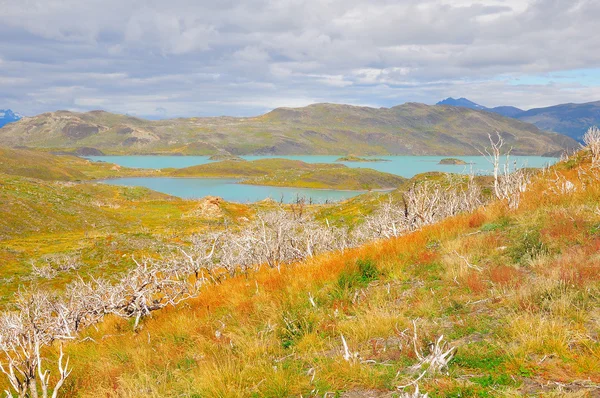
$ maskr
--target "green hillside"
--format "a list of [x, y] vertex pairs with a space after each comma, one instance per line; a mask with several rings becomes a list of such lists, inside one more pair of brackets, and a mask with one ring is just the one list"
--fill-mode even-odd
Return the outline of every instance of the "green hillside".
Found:
[[94, 162], [69, 155], [56, 155], [36, 150], [13, 149], [0, 147], [0, 173], [53, 181], [86, 181], [100, 179], [141, 176], [217, 178], [240, 178], [246, 184], [312, 188], [356, 190], [365, 190], [397, 187], [406, 180], [402, 177], [365, 168], [352, 168], [339, 164], [312, 164], [297, 160], [277, 159], [265, 159], [248, 162], [237, 160], [227, 160], [179, 169], [133, 169], [102, 162]]
[[278, 108], [262, 116], [243, 118], [228, 117], [179, 119], [151, 121], [99, 111], [80, 113], [60, 111], [23, 119], [0, 129], [0, 139], [4, 145], [43, 148], [47, 150], [74, 151], [84, 147], [88, 151], [98, 150], [107, 154], [249, 154], [336, 154], [375, 155], [379, 154], [418, 155], [475, 155], [489, 143], [487, 134], [502, 133], [515, 154], [539, 155], [560, 151], [575, 145], [574, 141], [556, 134], [542, 132], [534, 126], [495, 114], [470, 109], [409, 103], [391, 108], [373, 108], [331, 104], [316, 104], [301, 108]]
[[395, 175], [365, 168], [352, 168], [339, 164], [312, 164], [296, 160], [280, 159], [275, 158], [257, 160], [245, 162], [231, 160], [166, 171], [173, 176], [200, 177], [241, 178], [244, 184], [331, 189], [362, 190], [396, 188], [407, 180]]

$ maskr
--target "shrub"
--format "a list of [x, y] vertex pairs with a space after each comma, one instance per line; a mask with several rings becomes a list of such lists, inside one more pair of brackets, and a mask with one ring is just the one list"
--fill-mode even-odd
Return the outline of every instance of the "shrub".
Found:
[[481, 230], [486, 232], [504, 229], [505, 228], [509, 225], [510, 225], [510, 219], [507, 217], [500, 217], [496, 222], [492, 223], [488, 223], [484, 224], [481, 226]]
[[527, 231], [515, 239], [520, 243], [510, 248], [508, 252], [514, 263], [523, 263], [534, 259], [541, 255], [548, 254], [548, 248], [541, 240], [541, 235], [539, 231], [536, 230], [532, 231]]

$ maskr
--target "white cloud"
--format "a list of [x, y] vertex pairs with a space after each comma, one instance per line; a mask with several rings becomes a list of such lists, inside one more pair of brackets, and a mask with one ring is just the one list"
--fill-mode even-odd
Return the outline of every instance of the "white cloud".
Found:
[[28, 0], [4, 0], [0, 17], [0, 108], [10, 107], [29, 115], [58, 108], [85, 109], [103, 107], [110, 111], [163, 116], [224, 114], [250, 115], [278, 106], [322, 101], [389, 106], [410, 100], [431, 103], [448, 96], [465, 96], [489, 106], [505, 104], [527, 107], [600, 99], [598, 87], [583, 78], [580, 83], [514, 85], [510, 82], [518, 78], [579, 69], [592, 69], [600, 67], [600, 35], [596, 35], [596, 22], [600, 17], [600, 2], [593, 0], [253, 0], [236, 1], [172, 0], [166, 3], [155, 0]]

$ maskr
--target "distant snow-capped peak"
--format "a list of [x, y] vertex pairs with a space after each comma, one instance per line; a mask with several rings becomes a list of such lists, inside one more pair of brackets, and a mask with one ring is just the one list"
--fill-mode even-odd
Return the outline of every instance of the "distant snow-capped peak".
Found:
[[23, 116], [9, 109], [0, 109], [0, 127], [1, 127], [9, 123], [11, 123], [20, 120]]

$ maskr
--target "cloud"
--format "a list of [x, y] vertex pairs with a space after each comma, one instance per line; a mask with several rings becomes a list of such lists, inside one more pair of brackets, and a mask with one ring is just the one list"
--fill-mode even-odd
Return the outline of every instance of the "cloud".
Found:
[[[27, 0], [4, 0], [0, 19], [0, 108], [11, 108], [28, 115], [59, 109], [85, 110], [103, 108], [109, 111], [155, 117], [229, 115], [254, 115], [279, 106], [300, 105], [320, 101], [389, 106], [408, 101], [431, 103], [448, 96], [464, 96], [488, 106], [509, 104], [526, 108], [572, 101], [581, 102], [600, 99], [599, 80], [583, 77], [576, 71], [597, 74], [600, 64], [600, 35], [595, 34], [600, 11], [600, 2], [593, 0], [281, 0], [171, 0], [167, 3], [156, 0]], [[567, 74], [569, 79], [547, 78]]]

